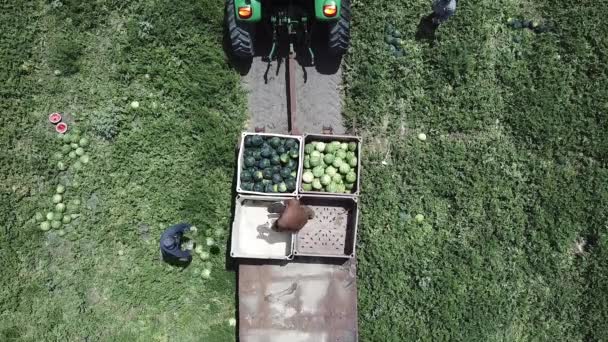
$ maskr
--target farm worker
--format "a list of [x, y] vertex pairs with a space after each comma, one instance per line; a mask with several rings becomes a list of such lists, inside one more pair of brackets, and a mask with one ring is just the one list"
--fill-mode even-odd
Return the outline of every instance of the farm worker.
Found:
[[186, 250], [182, 250], [180, 247], [182, 243], [182, 238], [185, 233], [191, 230], [192, 225], [185, 223], [181, 223], [170, 227], [161, 235], [160, 244], [161, 252], [164, 260], [170, 263], [175, 264], [189, 263], [192, 259], [190, 252]]
[[309, 220], [314, 217], [314, 212], [310, 207], [301, 205], [299, 201], [294, 199], [290, 199], [284, 203], [277, 203], [277, 205], [273, 205], [269, 208], [269, 212], [279, 213], [281, 214], [279, 218], [275, 223], [275, 229], [279, 231], [289, 231], [296, 232], [303, 228]]
[[434, 0], [433, 5], [433, 23], [437, 25], [441, 24], [446, 21], [455, 14], [457, 4], [457, 0]]

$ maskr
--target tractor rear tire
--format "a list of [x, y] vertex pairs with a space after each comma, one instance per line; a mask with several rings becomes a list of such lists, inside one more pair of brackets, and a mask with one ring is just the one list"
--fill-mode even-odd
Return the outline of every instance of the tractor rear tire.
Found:
[[342, 0], [340, 13], [341, 13], [339, 20], [331, 24], [329, 28], [329, 35], [328, 46], [330, 54], [337, 56], [342, 56], [348, 49], [350, 42], [350, 23], [351, 17], [350, 0]]
[[253, 44], [254, 28], [253, 24], [242, 22], [237, 20], [235, 10], [234, 0], [226, 0], [226, 20], [227, 32], [229, 39], [231, 50], [235, 57], [244, 58], [252, 58], [254, 55], [254, 46]]

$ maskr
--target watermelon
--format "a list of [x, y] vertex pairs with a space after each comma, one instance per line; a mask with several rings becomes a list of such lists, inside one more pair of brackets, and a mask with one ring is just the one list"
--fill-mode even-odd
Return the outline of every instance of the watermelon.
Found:
[[297, 170], [296, 169], [298, 165], [297, 162], [292, 159], [290, 159], [285, 166], [293, 170]]
[[326, 188], [327, 192], [331, 192], [333, 193], [337, 192], [337, 184], [333, 182], [332, 182], [326, 186]]
[[357, 177], [355, 173], [356, 172], [351, 171], [347, 173], [345, 177], [345, 181], [348, 183], [354, 183], [356, 181]]
[[263, 175], [262, 171], [256, 171], [253, 175], [254, 182], [255, 181], [260, 181], [264, 178]]
[[312, 171], [313, 174], [315, 178], [318, 178], [324, 175], [324, 171], [325, 171], [323, 167], [321, 166], [316, 166]]
[[294, 179], [289, 179], [286, 181], [285, 182], [287, 190], [288, 191], [292, 192], [295, 191], [296, 187], [296, 183]]
[[265, 191], [265, 187], [264, 184], [260, 183], [255, 183], [253, 187], [253, 191], [258, 192], [263, 192]]
[[296, 148], [292, 148], [291, 150], [290, 148], [289, 154], [292, 159], [297, 159], [299, 156], [299, 152]]
[[272, 176], [272, 180], [274, 184], [278, 184], [282, 182], [283, 181], [283, 177], [279, 174], [275, 174], [273, 175]]
[[319, 179], [317, 178], [315, 178], [312, 183], [312, 188], [316, 190], [319, 190], [323, 188], [323, 187]]
[[273, 172], [271, 168], [265, 168], [263, 171], [263, 178], [266, 179], [272, 179], [273, 175]]
[[272, 156], [273, 150], [269, 147], [271, 146], [265, 146], [261, 148], [260, 152], [262, 157], [264, 158], [268, 158]]
[[280, 175], [284, 178], [286, 179], [290, 177], [292, 172], [293, 171], [289, 168], [285, 167], [280, 170]]
[[331, 183], [332, 179], [329, 175], [325, 174], [321, 176], [320, 179], [321, 184], [325, 186], [329, 185]]
[[278, 155], [276, 155], [276, 154], [272, 156], [270, 160], [272, 165], [280, 165], [282, 160], [281, 159]]
[[264, 192], [270, 193], [275, 192], [274, 189], [274, 185], [272, 184], [267, 184], [264, 189]]
[[244, 139], [244, 145], [245, 147], [249, 147], [253, 146], [252, 143], [252, 136], [246, 136]]
[[252, 175], [249, 171], [243, 170], [241, 173], [241, 178], [240, 176], [241, 181], [246, 182], [251, 181], [253, 178], [253, 173]]
[[241, 189], [247, 191], [252, 191], [254, 186], [254, 183], [250, 182], [245, 182], [241, 183]]
[[251, 167], [255, 165], [256, 163], [256, 159], [252, 156], [250, 156], [245, 158], [244, 163], [246, 167]]
[[296, 148], [297, 148], [298, 145], [296, 140], [294, 139], [287, 139], [285, 143], [285, 148], [289, 149]]
[[271, 166], [271, 164], [270, 160], [266, 158], [262, 158], [258, 163], [258, 167], [261, 169], [263, 169], [267, 168]]
[[274, 148], [278, 148], [281, 143], [281, 139], [278, 137], [272, 137], [269, 141], [269, 145]]
[[339, 166], [339, 171], [340, 173], [345, 175], [349, 173], [351, 170], [351, 169], [350, 165], [346, 163], [342, 163], [340, 167]]
[[264, 141], [263, 140], [262, 136], [256, 135], [255, 135], [251, 137], [251, 145], [254, 146], [258, 147], [262, 145]]

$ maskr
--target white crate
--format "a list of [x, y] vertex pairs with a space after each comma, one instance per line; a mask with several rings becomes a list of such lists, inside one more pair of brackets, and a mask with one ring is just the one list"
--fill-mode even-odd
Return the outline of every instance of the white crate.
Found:
[[[240, 139], [237, 166], [237, 176], [236, 187], [237, 193], [265, 196], [296, 196], [298, 193], [298, 189], [301, 179], [301, 169], [303, 150], [303, 137], [298, 135], [290, 135], [267, 133], [261, 133], [243, 132]], [[297, 140], [299, 145], [299, 155], [296, 179], [296, 188], [293, 192], [285, 193], [271, 193], [243, 190], [241, 187], [241, 174], [244, 161], [243, 162], [245, 148], [244, 143], [246, 136], [253, 136], [255, 135], [288, 138]]]
[[268, 208], [272, 203], [286, 201], [292, 197], [281, 197], [238, 195], [235, 204], [235, 212], [231, 238], [231, 256], [237, 258], [275, 259], [284, 260], [289, 260], [293, 259], [293, 247], [295, 239], [293, 234], [289, 232], [280, 232], [273, 230], [272, 225], [279, 215], [268, 213]]

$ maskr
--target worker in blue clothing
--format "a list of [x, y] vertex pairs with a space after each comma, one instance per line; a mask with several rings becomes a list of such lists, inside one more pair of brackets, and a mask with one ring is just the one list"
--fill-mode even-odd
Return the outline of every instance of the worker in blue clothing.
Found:
[[431, 42], [434, 42], [436, 38], [435, 33], [439, 26], [455, 14], [458, 0], [433, 0], [432, 7], [432, 13], [422, 18], [418, 26], [418, 29], [416, 33], [416, 40], [427, 40]]
[[446, 21], [455, 14], [458, 0], [434, 0], [432, 7], [433, 9], [433, 23], [437, 25], [441, 24]]

